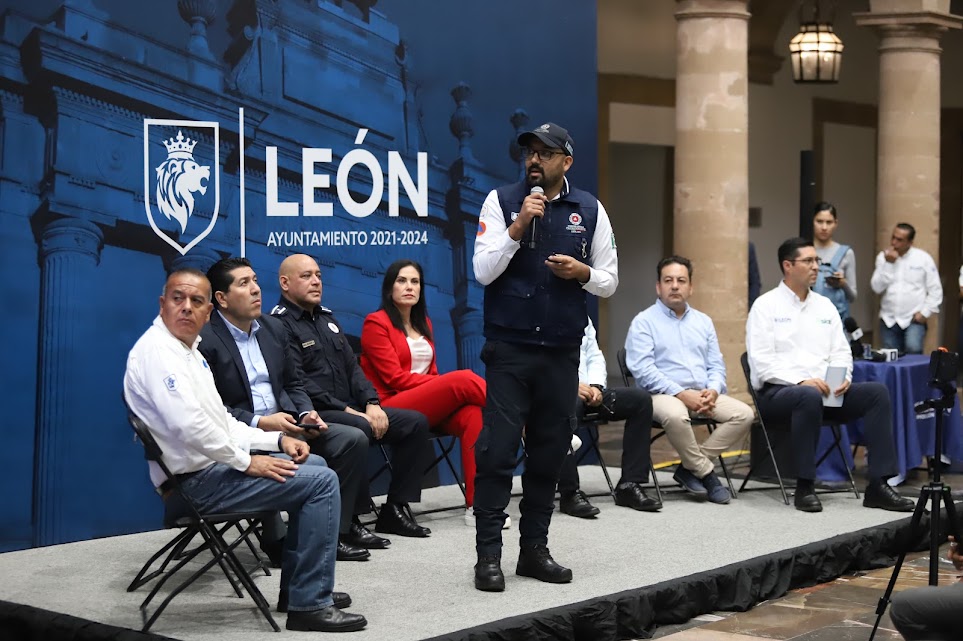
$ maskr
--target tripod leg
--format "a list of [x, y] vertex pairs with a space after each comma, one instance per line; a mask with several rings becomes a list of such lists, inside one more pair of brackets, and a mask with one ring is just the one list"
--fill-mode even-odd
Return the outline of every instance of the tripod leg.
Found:
[[934, 586], [938, 585], [938, 579], [940, 558], [939, 549], [941, 541], [940, 537], [941, 533], [940, 523], [941, 519], [941, 511], [940, 502], [943, 497], [943, 492], [944, 486], [940, 483], [930, 487], [932, 503], [930, 518], [930, 552], [928, 582], [929, 586]]
[[[879, 601], [876, 609], [877, 617], [870, 636], [869, 641], [873, 640], [882, 618], [885, 611], [890, 602], [892, 593], [907, 552], [908, 544], [899, 554], [887, 587]], [[928, 487], [923, 487], [921, 491], [911, 521], [909, 530], [910, 534], [909, 542], [915, 540], [920, 525], [923, 512], [927, 501], [929, 497]]]

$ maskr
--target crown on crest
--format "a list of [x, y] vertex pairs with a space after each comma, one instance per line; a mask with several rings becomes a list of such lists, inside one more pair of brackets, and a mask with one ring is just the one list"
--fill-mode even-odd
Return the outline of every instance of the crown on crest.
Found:
[[163, 143], [167, 149], [169, 158], [192, 158], [193, 149], [198, 142], [184, 137], [182, 132], [178, 131], [177, 137], [168, 140], [164, 140]]

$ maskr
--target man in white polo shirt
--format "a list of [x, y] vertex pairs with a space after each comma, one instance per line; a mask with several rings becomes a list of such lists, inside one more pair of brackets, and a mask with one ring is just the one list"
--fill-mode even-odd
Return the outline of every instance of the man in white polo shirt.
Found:
[[922, 353], [927, 320], [932, 315], [938, 313], [943, 295], [938, 270], [931, 256], [925, 251], [912, 246], [915, 238], [915, 228], [907, 223], [898, 223], [893, 231], [889, 248], [878, 253], [870, 283], [874, 292], [881, 296], [880, 305], [880, 331], [883, 348], [896, 348], [902, 353]]
[[[812, 242], [802, 238], [791, 238], [779, 247], [778, 258], [784, 277], [777, 287], [758, 298], [749, 313], [746, 340], [753, 388], [759, 391], [759, 412], [770, 425], [789, 424], [797, 472], [796, 510], [819, 513], [823, 508], [814, 490], [816, 450], [824, 418], [847, 420], [864, 417], [865, 437], [869, 452], [869, 483], [865, 491], [863, 505], [895, 511], [913, 511], [914, 501], [902, 497], [884, 481], [897, 471], [895, 448], [892, 436], [892, 415], [889, 395], [885, 385], [874, 382], [852, 384], [852, 356], [837, 310], [829, 299], [809, 289], [817, 279], [819, 259]], [[829, 367], [844, 368], [843, 381], [832, 388], [826, 381]], [[824, 400], [832, 396], [843, 396], [841, 407], [824, 407]]]

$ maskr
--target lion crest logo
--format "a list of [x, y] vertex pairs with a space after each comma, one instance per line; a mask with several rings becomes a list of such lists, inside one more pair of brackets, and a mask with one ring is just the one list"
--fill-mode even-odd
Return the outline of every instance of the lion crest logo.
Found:
[[[219, 203], [219, 125], [215, 122], [145, 119], [145, 206], [150, 224], [154, 232], [183, 255], [210, 233], [217, 219]], [[191, 130], [210, 128], [213, 132], [214, 161], [212, 165], [202, 164], [195, 159], [195, 150], [199, 141], [184, 135], [184, 128]], [[212, 209], [211, 218], [206, 229], [199, 231], [190, 222], [195, 210], [206, 213]], [[169, 132], [176, 126], [176, 136], [162, 139], [152, 145], [151, 127], [163, 127]], [[213, 173], [213, 208], [207, 196]], [[159, 220], [165, 228], [172, 229], [165, 221], [174, 221], [176, 225], [171, 233], [157, 224]], [[161, 156], [158, 149], [162, 143], [167, 157]], [[164, 218], [155, 220], [155, 213], [162, 214]], [[154, 197], [155, 211], [150, 198], [151, 193]], [[152, 177], [155, 183], [152, 190], [150, 184]], [[182, 242], [193, 235], [189, 242]]]
[[193, 194], [199, 191], [203, 196], [207, 190], [207, 182], [210, 178], [210, 166], [200, 166], [194, 159], [193, 150], [197, 143], [189, 139], [185, 139], [182, 132], [178, 131], [177, 138], [163, 141], [168, 153], [167, 159], [156, 168], [157, 179], [156, 192], [156, 199], [159, 210], [169, 219], [173, 219], [180, 223], [182, 233], [186, 231], [187, 223], [194, 210], [195, 202]]

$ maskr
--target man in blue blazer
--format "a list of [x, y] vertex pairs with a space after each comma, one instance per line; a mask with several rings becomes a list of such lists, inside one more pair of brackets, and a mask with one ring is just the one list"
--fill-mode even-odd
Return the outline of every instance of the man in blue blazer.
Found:
[[285, 355], [284, 329], [273, 317], [261, 315], [261, 293], [255, 272], [246, 258], [228, 258], [217, 262], [208, 271], [214, 307], [209, 323], [202, 330], [199, 348], [211, 368], [218, 391], [227, 409], [234, 417], [256, 429], [281, 432], [310, 440], [313, 452], [322, 456], [339, 477], [341, 498], [340, 533], [337, 554], [338, 561], [362, 561], [371, 557], [366, 547], [385, 548], [390, 542], [369, 532], [358, 523], [352, 523], [352, 509], [366, 471], [368, 440], [354, 428], [338, 424], [325, 424], [316, 413], [305, 390], [296, 363]]

